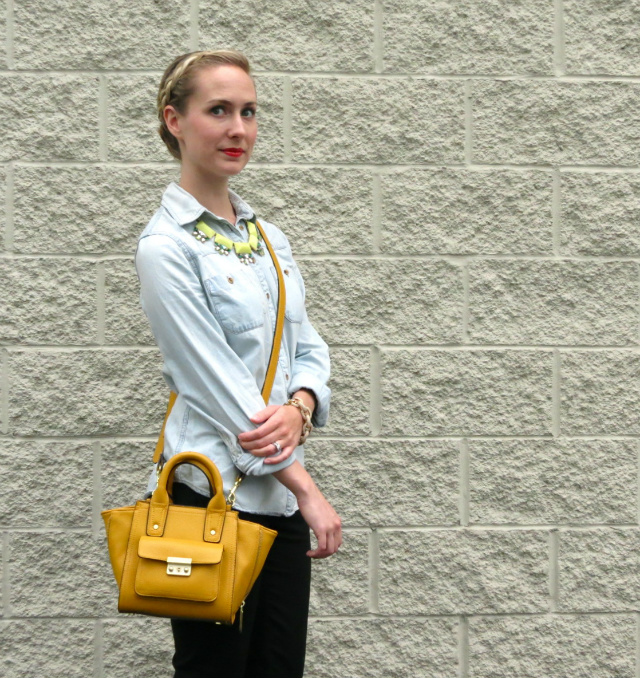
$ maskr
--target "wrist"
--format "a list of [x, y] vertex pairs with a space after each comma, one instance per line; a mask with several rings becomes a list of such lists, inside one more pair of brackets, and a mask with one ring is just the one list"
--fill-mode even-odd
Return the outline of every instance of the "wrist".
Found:
[[304, 444], [313, 429], [313, 426], [311, 422], [312, 416], [312, 411], [305, 404], [301, 398], [294, 397], [288, 400], [284, 405], [285, 406], [294, 407], [299, 410], [302, 420], [302, 425], [301, 434], [298, 442], [298, 446]]

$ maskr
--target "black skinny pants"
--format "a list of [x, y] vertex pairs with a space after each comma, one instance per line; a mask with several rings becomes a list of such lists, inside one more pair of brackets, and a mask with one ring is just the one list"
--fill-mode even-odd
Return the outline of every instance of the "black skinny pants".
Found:
[[[205, 621], [172, 619], [171, 623], [175, 644], [173, 663], [175, 670], [174, 678], [302, 678], [304, 671], [311, 567], [310, 558], [305, 554], [310, 548], [309, 528], [299, 512], [290, 517], [267, 516], [240, 512], [239, 518], [259, 523], [278, 532], [263, 569], [245, 603], [243, 618], [243, 631], [239, 632], [239, 613], [233, 626], [221, 625]], [[209, 499], [176, 481], [173, 486], [173, 501], [180, 505], [206, 506]]]

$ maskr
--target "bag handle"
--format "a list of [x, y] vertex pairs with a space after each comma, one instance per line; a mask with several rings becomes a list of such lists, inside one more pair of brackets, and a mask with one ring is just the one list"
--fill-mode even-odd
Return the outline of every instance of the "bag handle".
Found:
[[[256, 220], [256, 225], [272, 259], [277, 274], [278, 284], [278, 301], [276, 322], [271, 353], [261, 394], [266, 406], [268, 404], [276, 373], [283, 331], [286, 301], [286, 295], [284, 279], [281, 268], [272, 246], [259, 222]], [[153, 456], [153, 463], [158, 465], [164, 449], [164, 434], [167, 421], [178, 394], [171, 390], [168, 406]], [[238, 480], [233, 491], [239, 486]], [[245, 476], [240, 475], [239, 481]]]

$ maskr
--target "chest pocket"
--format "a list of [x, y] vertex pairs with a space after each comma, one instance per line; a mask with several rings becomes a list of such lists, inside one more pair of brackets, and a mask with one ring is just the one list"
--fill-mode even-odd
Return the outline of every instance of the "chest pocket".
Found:
[[206, 290], [211, 300], [214, 313], [225, 331], [238, 334], [263, 326], [265, 322], [265, 306], [262, 300], [261, 288], [252, 271], [236, 267], [230, 271], [211, 272], [204, 282]]
[[[285, 256], [282, 256], [283, 252], [277, 251], [279, 261], [283, 274], [285, 284], [286, 300], [285, 316], [288, 321], [295, 323], [302, 323], [304, 316], [304, 299], [301, 275], [296, 264]], [[277, 274], [274, 267], [270, 268], [277, 285]]]

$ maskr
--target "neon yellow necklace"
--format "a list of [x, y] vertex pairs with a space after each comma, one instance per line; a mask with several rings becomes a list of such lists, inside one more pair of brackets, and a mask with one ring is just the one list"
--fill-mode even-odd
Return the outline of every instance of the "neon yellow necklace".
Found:
[[248, 242], [236, 242], [218, 233], [203, 221], [199, 221], [194, 228], [193, 234], [196, 239], [203, 243], [208, 240], [213, 239], [215, 247], [215, 251], [222, 255], [228, 255], [233, 249], [241, 262], [245, 264], [255, 263], [254, 252], [263, 257], [265, 252], [262, 242], [262, 238], [256, 227], [255, 223], [246, 221], [249, 234], [249, 238]]

